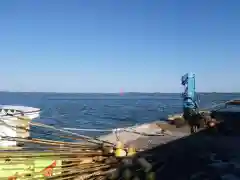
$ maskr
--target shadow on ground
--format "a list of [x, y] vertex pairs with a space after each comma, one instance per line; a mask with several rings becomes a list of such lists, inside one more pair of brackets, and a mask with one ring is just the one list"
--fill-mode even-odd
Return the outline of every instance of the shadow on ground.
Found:
[[[225, 116], [218, 116], [219, 120], [228, 117], [228, 120], [222, 121], [218, 126], [218, 130], [212, 130], [208, 129], [194, 134], [154, 148], [140, 153], [139, 156], [145, 158], [153, 165], [153, 169], [156, 173], [156, 179], [163, 180], [208, 180], [232, 179], [230, 180], [240, 179], [240, 131], [239, 133], [240, 122], [236, 119], [240, 120], [239, 115], [234, 114], [230, 115], [225, 113]], [[135, 170], [137, 171], [137, 166]]]

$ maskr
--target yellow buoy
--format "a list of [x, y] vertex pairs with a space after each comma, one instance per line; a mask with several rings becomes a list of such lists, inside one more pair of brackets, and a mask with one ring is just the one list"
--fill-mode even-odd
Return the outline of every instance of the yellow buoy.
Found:
[[124, 148], [123, 144], [119, 141], [117, 141], [115, 153], [116, 158], [117, 157], [122, 157], [126, 156], [126, 151], [122, 148]]
[[137, 153], [136, 152], [136, 151], [134, 147], [129, 147], [127, 152], [127, 156], [132, 156]]

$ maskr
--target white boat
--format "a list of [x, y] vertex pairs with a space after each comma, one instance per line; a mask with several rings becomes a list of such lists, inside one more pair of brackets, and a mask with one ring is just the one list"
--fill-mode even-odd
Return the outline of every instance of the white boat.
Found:
[[[29, 127], [29, 125], [30, 121], [40, 116], [40, 110], [41, 109], [32, 107], [24, 106], [4, 105], [0, 105], [0, 147], [13, 146], [14, 146], [18, 145], [17, 141], [13, 139], [17, 137], [20, 138], [26, 138], [30, 136]], [[11, 141], [11, 139], [7, 140], [2, 138], [4, 137], [13, 138]]]
[[40, 115], [40, 110], [41, 109], [32, 107], [24, 106], [7, 105], [0, 105], [0, 116], [15, 116], [20, 117], [18, 116], [23, 116], [30, 119], [34, 119], [39, 117]]

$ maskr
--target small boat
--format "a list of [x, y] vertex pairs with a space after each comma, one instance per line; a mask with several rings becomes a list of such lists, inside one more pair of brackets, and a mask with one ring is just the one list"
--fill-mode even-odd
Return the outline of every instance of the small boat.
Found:
[[[29, 122], [34, 119], [38, 118], [40, 115], [40, 110], [41, 109], [32, 107], [24, 106], [4, 105], [0, 105], [0, 117], [2, 121], [1, 120], [0, 129], [0, 136], [2, 137], [6, 136], [7, 137], [17, 138], [15, 137], [27, 138], [30, 136], [29, 131], [27, 131], [28, 128], [29, 130]], [[1, 140], [3, 141], [0, 141], [0, 147], [16, 146], [19, 142], [12, 140], [10, 141], [6, 140]], [[16, 130], [17, 127], [22, 127], [22, 129], [20, 130]], [[24, 130], [25, 127], [26, 130]]]
[[30, 119], [34, 119], [39, 117], [40, 115], [40, 109], [38, 108], [26, 106], [9, 105], [0, 105], [0, 116], [22, 116], [26, 117]]

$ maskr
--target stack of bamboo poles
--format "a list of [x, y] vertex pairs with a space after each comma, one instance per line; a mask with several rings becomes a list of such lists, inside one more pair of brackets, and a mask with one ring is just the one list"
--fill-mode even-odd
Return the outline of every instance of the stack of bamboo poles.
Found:
[[[0, 167], [3, 174], [0, 174], [3, 178], [22, 179], [44, 179], [46, 178], [58, 180], [71, 179], [79, 178], [84, 179], [89, 179], [93, 176], [97, 174], [99, 178], [105, 177], [109, 171], [118, 165], [118, 161], [110, 158], [112, 155], [106, 151], [104, 151], [104, 148], [96, 145], [66, 145], [62, 144], [62, 147], [46, 147], [46, 150], [42, 148], [38, 150], [26, 150], [22, 149], [17, 151], [15, 150], [10, 150], [7, 152], [2, 151], [0, 154]], [[7, 171], [11, 172], [12, 174], [7, 173]], [[8, 174], [4, 177], [4, 173]]]
[[[19, 136], [17, 137], [1, 136], [1, 141], [14, 141], [18, 142], [18, 146], [6, 147], [1, 147], [0, 152], [0, 179], [18, 180], [27, 179], [34, 179], [38, 180], [45, 179], [61, 180], [94, 179], [106, 179], [109, 173], [115, 169], [118, 166], [119, 162], [114, 156], [113, 151], [113, 144], [101, 141], [96, 138], [85, 136], [67, 131], [43, 124], [29, 122], [32, 127], [48, 129], [59, 132], [69, 139], [75, 140], [75, 142], [54, 141], [54, 140], [43, 139]], [[16, 127], [10, 127], [19, 132], [23, 132], [31, 134], [31, 128], [18, 126]], [[9, 127], [9, 125], [4, 121], [5, 125]]]
[[[137, 174], [144, 172], [149, 163], [141, 159], [143, 158], [137, 158], [137, 163], [133, 163], [130, 157], [120, 158], [114, 156], [114, 144], [91, 137], [86, 136], [76, 133], [40, 123], [29, 122], [32, 128], [26, 127], [26, 123], [20, 123], [25, 125], [14, 127], [9, 127], [19, 132], [31, 135], [31, 134], [35, 132], [31, 132], [33, 128], [42, 128], [52, 132], [57, 132], [56, 135], [61, 134], [62, 138], [67, 138], [73, 140], [69, 142], [52, 140], [47, 139], [47, 133], [44, 139], [42, 138], [33, 138], [30, 136], [23, 136], [21, 135], [16, 137], [2, 136], [0, 141], [14, 141], [18, 142], [18, 146], [10, 147], [2, 147], [0, 150], [0, 179], [17, 180], [39, 180], [43, 179], [60, 180], [88, 180], [119, 179], [127, 179], [132, 168], [132, 167], [139, 167], [137, 170]], [[137, 175], [135, 179], [141, 179], [139, 175]], [[5, 126], [10, 126], [5, 121]], [[25, 119], [19, 119], [23, 122]], [[137, 168], [133, 168], [133, 172]]]

